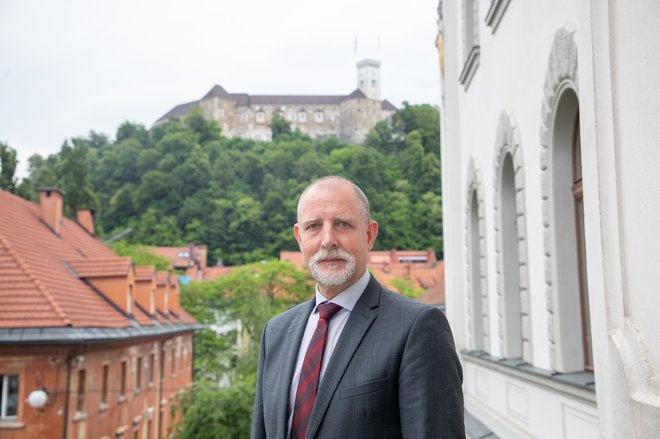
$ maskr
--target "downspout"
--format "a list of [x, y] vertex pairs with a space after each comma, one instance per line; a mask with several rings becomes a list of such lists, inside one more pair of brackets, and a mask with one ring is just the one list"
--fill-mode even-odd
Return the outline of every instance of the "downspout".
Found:
[[71, 366], [72, 356], [69, 352], [67, 355], [66, 381], [65, 388], [65, 398], [63, 416], [63, 431], [62, 438], [65, 439], [67, 438], [68, 430], [68, 426], [69, 418], [68, 420], [70, 397]]

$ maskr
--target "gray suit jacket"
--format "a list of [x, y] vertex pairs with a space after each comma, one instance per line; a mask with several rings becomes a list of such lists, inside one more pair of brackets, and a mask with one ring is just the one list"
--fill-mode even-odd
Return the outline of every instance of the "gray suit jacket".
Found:
[[[372, 276], [368, 285], [352, 312], [341, 334], [318, 389], [317, 397], [311, 415], [306, 438], [360, 439], [365, 438], [465, 438], [463, 416], [462, 371], [448, 323], [442, 312], [385, 289]], [[314, 305], [313, 300], [297, 306], [270, 320], [262, 333], [258, 378], [252, 423], [252, 439], [285, 439], [287, 430], [289, 391], [299, 348], [308, 317]]]

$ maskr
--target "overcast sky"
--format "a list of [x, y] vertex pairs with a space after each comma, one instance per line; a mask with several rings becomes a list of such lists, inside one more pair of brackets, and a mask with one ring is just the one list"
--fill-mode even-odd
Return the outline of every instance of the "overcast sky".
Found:
[[19, 176], [25, 176], [26, 159], [35, 152], [44, 155], [58, 152], [65, 139], [86, 134], [91, 130], [114, 136], [117, 127], [126, 120], [151, 126], [153, 122], [177, 104], [199, 99], [216, 83], [231, 93], [268, 94], [347, 94], [356, 88], [356, 61], [367, 57], [381, 60], [381, 96], [398, 106], [404, 102], [439, 104], [439, 81], [437, 53], [435, 48], [437, 0], [177, 0], [68, 0], [64, 1], [0, 0], [0, 139], [19, 151]]

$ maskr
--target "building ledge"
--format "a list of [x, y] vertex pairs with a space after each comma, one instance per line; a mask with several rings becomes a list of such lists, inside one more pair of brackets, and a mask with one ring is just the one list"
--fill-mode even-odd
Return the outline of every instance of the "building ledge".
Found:
[[467, 439], [500, 439], [499, 436], [495, 435], [490, 429], [469, 412], [466, 409], [464, 413], [466, 436]]
[[480, 46], [477, 45], [472, 47], [465, 61], [463, 69], [459, 77], [459, 81], [465, 88], [467, 90], [474, 75], [479, 65], [480, 51]]
[[184, 323], [172, 324], [168, 323], [159, 325], [127, 327], [123, 328], [63, 327], [29, 328], [0, 328], [0, 345], [15, 344], [23, 345], [28, 344], [42, 344], [46, 343], [53, 344], [92, 343], [97, 343], [163, 335], [168, 335], [199, 330], [204, 326], [198, 323]]
[[490, 7], [488, 11], [485, 19], [486, 25], [491, 27], [491, 30], [494, 34], [511, 0], [492, 0]]
[[461, 356], [464, 361], [473, 363], [541, 386], [560, 393], [570, 395], [594, 404], [596, 404], [595, 381], [593, 372], [559, 373], [535, 367], [520, 359], [503, 359], [492, 356], [482, 351], [475, 351], [461, 350]]
[[25, 424], [15, 419], [4, 419], [0, 420], [0, 430], [3, 429], [17, 429], [24, 428]]

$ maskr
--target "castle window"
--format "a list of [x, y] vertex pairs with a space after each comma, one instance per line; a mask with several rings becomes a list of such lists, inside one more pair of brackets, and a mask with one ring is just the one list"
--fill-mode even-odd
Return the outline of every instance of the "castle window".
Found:
[[324, 120], [324, 113], [321, 111], [316, 111], [314, 115], [314, 119], [316, 123], [322, 123]]
[[256, 122], [261, 124], [265, 123], [266, 117], [265, 112], [260, 110], [256, 112]]
[[18, 402], [19, 380], [18, 375], [0, 375], [0, 419], [15, 419], [18, 412]]
[[249, 118], [248, 112], [244, 111], [240, 113], [240, 121], [243, 122], [247, 122]]
[[307, 115], [305, 111], [304, 110], [300, 110], [298, 113], [298, 121], [301, 123], [306, 123], [307, 119]]

